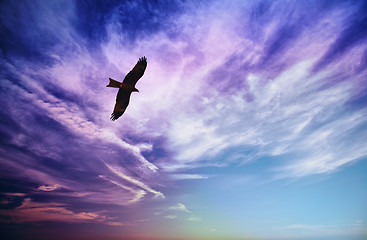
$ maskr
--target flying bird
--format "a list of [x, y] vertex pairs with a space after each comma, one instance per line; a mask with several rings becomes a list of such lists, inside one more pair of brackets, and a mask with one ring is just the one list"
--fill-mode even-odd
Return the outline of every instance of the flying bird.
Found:
[[112, 114], [110, 119], [113, 121], [117, 120], [125, 111], [129, 103], [131, 94], [133, 92], [139, 92], [139, 90], [135, 88], [137, 82], [143, 75], [147, 66], [146, 56], [140, 58], [136, 65], [134, 67], [125, 77], [122, 83], [110, 78], [109, 79], [109, 84], [105, 87], [119, 88], [119, 90], [116, 99], [116, 103]]

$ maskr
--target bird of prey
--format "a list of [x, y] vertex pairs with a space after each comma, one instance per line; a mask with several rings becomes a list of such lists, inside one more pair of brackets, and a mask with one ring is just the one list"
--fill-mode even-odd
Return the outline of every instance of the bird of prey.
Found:
[[117, 120], [125, 111], [129, 103], [131, 94], [133, 92], [138, 92], [140, 91], [134, 87], [137, 82], [143, 75], [147, 66], [146, 56], [140, 58], [136, 65], [134, 67], [125, 77], [122, 83], [110, 78], [109, 79], [109, 84], [105, 87], [119, 88], [119, 90], [116, 99], [116, 103], [112, 114], [110, 119], [113, 121]]

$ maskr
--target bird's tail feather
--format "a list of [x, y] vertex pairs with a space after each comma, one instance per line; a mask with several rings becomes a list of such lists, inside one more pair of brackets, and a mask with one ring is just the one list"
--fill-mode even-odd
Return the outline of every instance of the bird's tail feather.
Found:
[[117, 81], [110, 78], [109, 77], [109, 81], [110, 81], [108, 85], [106, 87], [120, 88], [121, 83]]

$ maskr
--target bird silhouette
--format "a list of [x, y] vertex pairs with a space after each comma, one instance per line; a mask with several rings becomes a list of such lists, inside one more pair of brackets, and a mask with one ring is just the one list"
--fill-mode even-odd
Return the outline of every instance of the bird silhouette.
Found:
[[143, 75], [147, 66], [146, 56], [140, 58], [136, 65], [134, 67], [125, 77], [122, 83], [110, 78], [109, 79], [109, 84], [105, 87], [119, 88], [119, 90], [116, 99], [116, 103], [113, 111], [110, 118], [113, 121], [117, 120], [121, 116], [122, 116], [126, 109], [129, 103], [131, 94], [133, 92], [139, 92], [139, 90], [135, 88], [137, 82]]

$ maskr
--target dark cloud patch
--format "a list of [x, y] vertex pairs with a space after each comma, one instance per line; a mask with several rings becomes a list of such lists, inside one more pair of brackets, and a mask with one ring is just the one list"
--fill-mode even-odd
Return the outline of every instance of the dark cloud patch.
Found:
[[367, 37], [367, 1], [363, 1], [356, 4], [358, 10], [351, 14], [351, 16], [345, 20], [345, 28], [341, 32], [334, 43], [330, 47], [323, 57], [316, 63], [314, 67], [314, 71], [320, 70], [327, 66], [334, 61], [338, 59], [351, 48], [360, 43]]
[[67, 102], [72, 103], [76, 103], [80, 102], [80, 97], [79, 95], [61, 88], [57, 86], [57, 84], [52, 81], [42, 80], [37, 77], [40, 81], [40, 84], [42, 84], [45, 90], [52, 95], [61, 100]]
[[12, 136], [14, 133], [18, 133], [22, 131], [22, 128], [14, 120], [14, 119], [9, 116], [9, 113], [5, 107], [5, 109], [3, 108], [0, 112], [0, 141], [2, 144], [6, 144], [7, 143], [11, 140]]
[[367, 48], [366, 48], [361, 59], [359, 66], [357, 70], [357, 72], [359, 72], [363, 71], [367, 69]]
[[259, 1], [253, 5], [249, 12], [249, 20], [247, 24], [245, 25], [245, 29], [249, 29], [250, 35], [251, 33], [251, 38], [257, 41], [261, 41], [263, 37], [263, 33], [264, 27], [267, 24], [272, 20], [271, 13], [271, 9], [273, 5], [271, 1]]
[[7, 57], [14, 56], [33, 61], [39, 61], [46, 65], [51, 65], [55, 60], [47, 54], [59, 43], [63, 40], [63, 32], [61, 28], [65, 27], [66, 22], [65, 19], [67, 12], [68, 4], [55, 1], [24, 1], [20, 4], [14, 1], [2, 1], [0, 7], [0, 16], [1, 21], [0, 28], [0, 44], [3, 54]]
[[272, 6], [271, 1], [260, 1], [256, 3], [252, 9], [251, 13], [251, 17], [252, 21], [257, 21], [263, 18], [267, 19], [266, 18], [267, 14]]
[[366, 91], [359, 96], [347, 102], [346, 105], [350, 110], [357, 110], [361, 109], [366, 108], [367, 104], [367, 96]]
[[[22, 80], [21, 76], [22, 70], [20, 70], [22, 67], [17, 64], [10, 61], [6, 62], [2, 62], [2, 67], [1, 80], [3, 81], [0, 85], [0, 94], [5, 95], [9, 94], [9, 85], [6, 85], [5, 82], [11, 82], [11, 83], [29, 93], [33, 93], [32, 92], [27, 85]], [[18, 67], [20, 71], [15, 72], [15, 68], [16, 70]], [[9, 102], [9, 101], [10, 100], [6, 101]]]
[[95, 1], [77, 1], [75, 4], [75, 10], [76, 20], [74, 24], [76, 31], [88, 41], [98, 43], [107, 39], [108, 35], [107, 33], [106, 26], [108, 22], [112, 16], [114, 9], [121, 4], [121, 1], [105, 1], [97, 0]]
[[[64, 141], [69, 141], [74, 137], [72, 133], [67, 130], [68, 129], [57, 121], [44, 114], [36, 113], [34, 113], [34, 118], [32, 124], [32, 125], [36, 126], [36, 128], [42, 129], [45, 131], [42, 133], [57, 133], [57, 136], [62, 138], [66, 140]], [[46, 138], [47, 136], [44, 135]]]
[[[363, 72], [364, 70], [364, 75], [361, 75], [361, 77], [359, 80], [359, 85], [353, 90], [354, 92], [354, 96], [346, 103], [346, 107], [350, 110], [354, 111], [366, 108], [367, 106], [367, 82], [366, 73], [365, 75], [366, 68], [361, 69], [363, 68], [362, 67], [361, 65], [357, 72], [363, 74], [362, 70]], [[365, 58], [364, 62], [367, 66], [367, 49], [365, 52]]]
[[212, 86], [219, 92], [227, 94], [232, 94], [236, 92], [240, 89], [245, 93], [248, 89], [248, 84], [246, 83], [246, 79], [251, 70], [255, 69], [253, 65], [244, 60], [247, 53], [246, 51], [239, 53], [235, 53], [228, 57], [224, 63], [220, 66], [212, 71], [209, 75], [208, 80]]
[[[60, 174], [68, 176], [68, 179], [76, 174], [73, 174], [73, 166], [67, 161], [59, 161], [52, 158], [46, 157], [42, 157], [40, 156], [38, 161], [37, 161], [40, 167], [40, 171], [41, 170], [44, 172], [48, 172], [52, 171], [54, 173], [51, 175], [56, 176], [58, 176]], [[67, 158], [68, 158], [68, 156], [64, 156]]]
[[[14, 192], [6, 191], [8, 192], [1, 193], [0, 196], [0, 209], [13, 209], [20, 206], [23, 203], [25, 196], [20, 195], [16, 195], [20, 193], [18, 192]], [[0, 214], [0, 218], [5, 216], [1, 216]], [[15, 190], [13, 189], [12, 189], [13, 191]]]
[[[40, 82], [46, 91], [51, 95], [55, 97], [61, 101], [70, 104], [75, 104], [86, 114], [86, 118], [90, 118], [93, 119], [93, 116], [89, 114], [93, 110], [97, 111], [101, 109], [100, 108], [97, 102], [96, 102], [88, 96], [75, 93], [59, 87], [54, 82], [45, 80]], [[85, 91], [89, 91], [89, 86], [85, 86]]]
[[[3, 123], [0, 128], [8, 137], [9, 141], [3, 144], [12, 144], [16, 142], [22, 146], [32, 146], [33, 143], [38, 145], [42, 144], [53, 144], [55, 140], [62, 138], [64, 143], [66, 143], [75, 137], [68, 129], [57, 121], [44, 114], [43, 110], [34, 106], [30, 109], [26, 100], [21, 99], [13, 99], [13, 96], [6, 95], [10, 104], [6, 103], [0, 111], [0, 115], [4, 116], [2, 119]], [[15, 111], [11, 111], [10, 108], [14, 104], [19, 108]], [[21, 140], [15, 140], [21, 136]]]
[[116, 27], [116, 31], [122, 35], [127, 37], [127, 39], [133, 41], [144, 38], [163, 30], [174, 37], [176, 31], [178, 31], [177, 26], [175, 23], [175, 19], [181, 14], [183, 14], [184, 9], [184, 2], [178, 1], [158, 0], [156, 1], [142, 0], [140, 1], [126, 1], [117, 8], [112, 19], [112, 24]]
[[290, 47], [291, 42], [295, 40], [301, 32], [301, 28], [299, 26], [295, 25], [292, 25], [288, 26], [282, 26], [278, 31], [274, 39], [272, 39], [270, 44], [266, 51], [265, 56], [262, 62], [262, 64], [267, 65], [272, 59], [276, 54], [280, 53], [289, 47]]
[[[280, 21], [279, 27], [266, 43], [265, 52], [264, 56], [261, 62], [261, 65], [267, 65], [272, 62], [273, 58], [282, 53], [291, 47], [294, 42], [299, 39], [304, 30], [313, 25], [323, 16], [323, 12], [318, 11], [317, 5], [313, 3], [309, 3], [299, 4], [290, 3], [286, 6], [282, 5], [278, 5], [273, 8], [273, 13], [275, 14], [270, 16], [274, 16], [272, 20], [276, 20]], [[304, 11], [304, 9], [308, 9], [309, 11]]]
[[89, 42], [98, 44], [108, 40], [108, 28], [110, 24], [120, 34], [128, 38], [124, 39], [134, 41], [148, 36], [153, 33], [163, 30], [168, 31], [169, 35], [174, 35], [175, 29], [175, 19], [181, 13], [184, 8], [184, 1], [171, 1], [163, 0], [151, 1], [147, 0], [131, 1], [109, 1], [107, 2], [98, 0], [96, 1], [77, 1], [75, 8], [76, 16], [74, 25], [77, 31]]
[[[10, 193], [21, 193], [26, 195], [33, 191], [37, 187], [39, 183], [36, 181], [31, 180], [20, 177], [14, 172], [11, 171], [11, 169], [1, 169], [0, 172], [0, 184], [1, 196], [8, 198], [17, 198], [15, 197], [10, 197], [5, 194]], [[2, 166], [6, 167], [6, 164]], [[17, 197], [18, 198], [23, 198], [21, 197]]]
[[[331, 12], [338, 7], [343, 7], [348, 6], [352, 3], [344, 1], [304, 1], [301, 3], [297, 3], [293, 1], [283, 1], [279, 2], [269, 1], [266, 0], [255, 3], [251, 8], [249, 14], [249, 22], [243, 27], [250, 30], [246, 31], [246, 37], [256, 42], [264, 42], [263, 55], [258, 63], [258, 68], [262, 69], [274, 67], [282, 71], [287, 64], [276, 61], [289, 50], [291, 50], [294, 44], [301, 40], [304, 34], [315, 34], [310, 29], [315, 26]], [[267, 35], [269, 30], [270, 24], [274, 25], [270, 27], [275, 29], [268, 37]]]
[[0, 46], [4, 56], [8, 58], [14, 55], [17, 57], [21, 57], [28, 60], [33, 61], [39, 61], [45, 64], [49, 64], [53, 62], [53, 59], [48, 56], [49, 55], [44, 54], [44, 51], [40, 51], [40, 49], [45, 50], [45, 46], [41, 47], [36, 47], [38, 46], [28, 42], [28, 39], [24, 38], [25, 37], [17, 34], [19, 33], [11, 31], [11, 28], [17, 28], [17, 26], [13, 26], [9, 27], [2, 25], [0, 25]]

